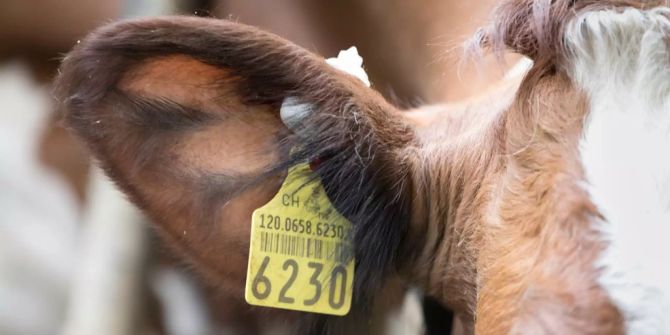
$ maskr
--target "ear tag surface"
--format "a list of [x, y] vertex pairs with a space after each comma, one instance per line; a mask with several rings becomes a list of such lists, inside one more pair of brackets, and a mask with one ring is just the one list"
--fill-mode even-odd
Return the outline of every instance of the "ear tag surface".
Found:
[[331, 203], [318, 177], [313, 174], [307, 162], [292, 167], [279, 191], [271, 201], [253, 212], [249, 259], [245, 292], [245, 299], [249, 304], [268, 307], [334, 315], [344, 315], [349, 312], [352, 299], [352, 287], [354, 272], [353, 248], [348, 235], [352, 233], [352, 225], [348, 220], [338, 213]]

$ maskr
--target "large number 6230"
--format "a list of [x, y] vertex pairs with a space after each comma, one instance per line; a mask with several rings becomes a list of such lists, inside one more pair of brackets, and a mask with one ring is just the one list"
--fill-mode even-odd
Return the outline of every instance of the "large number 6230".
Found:
[[[329, 286], [328, 303], [332, 309], [339, 309], [344, 305], [346, 294], [347, 272], [345, 267], [341, 265], [336, 265], [332, 269], [328, 286]], [[268, 298], [273, 288], [270, 279], [264, 275], [264, 273], [270, 261], [270, 256], [265, 256], [258, 271], [252, 281], [252, 293], [258, 300], [263, 300]], [[281, 267], [285, 271], [290, 271], [289, 277], [280, 290], [279, 294], [278, 303], [295, 304], [295, 299], [291, 297], [289, 292], [297, 277], [300, 270], [297, 262], [292, 259], [286, 259]], [[310, 285], [314, 287], [314, 294], [313, 298], [302, 300], [303, 306], [311, 306], [316, 304], [322, 296], [322, 283], [319, 279], [323, 270], [323, 264], [316, 262], [309, 262], [308, 266], [311, 271]], [[337, 285], [340, 285], [339, 293], [336, 297], [337, 290]]]

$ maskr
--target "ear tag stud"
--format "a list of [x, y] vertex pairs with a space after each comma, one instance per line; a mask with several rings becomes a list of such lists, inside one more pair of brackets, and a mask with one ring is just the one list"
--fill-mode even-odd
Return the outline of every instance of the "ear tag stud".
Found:
[[253, 305], [333, 315], [346, 315], [351, 307], [354, 269], [353, 249], [349, 237], [352, 231], [352, 225], [348, 220], [338, 213], [331, 203], [318, 177], [311, 170], [308, 163], [301, 163], [291, 168], [281, 188], [271, 201], [253, 212], [249, 258], [245, 294], [246, 301]]
[[[363, 58], [358, 54], [357, 47], [353, 46], [348, 49], [340, 51], [337, 57], [326, 59], [326, 63], [339, 70], [354, 76], [363, 82], [366, 86], [370, 87], [370, 81], [363, 67]], [[290, 129], [296, 131], [301, 121], [312, 112], [312, 104], [300, 102], [298, 98], [294, 97], [286, 97], [284, 100], [280, 109], [280, 117], [284, 124]]]

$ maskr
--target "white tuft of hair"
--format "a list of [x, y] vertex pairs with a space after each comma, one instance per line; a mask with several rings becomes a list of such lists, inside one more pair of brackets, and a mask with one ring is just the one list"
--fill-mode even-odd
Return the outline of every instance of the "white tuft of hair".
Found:
[[569, 71], [575, 83], [588, 94], [591, 104], [580, 150], [591, 197], [607, 221], [600, 226], [608, 246], [597, 265], [603, 269], [600, 282], [623, 313], [629, 334], [670, 334], [670, 207], [670, 7], [645, 10], [630, 9], [587, 12], [577, 17], [566, 29], [565, 42], [570, 60]]

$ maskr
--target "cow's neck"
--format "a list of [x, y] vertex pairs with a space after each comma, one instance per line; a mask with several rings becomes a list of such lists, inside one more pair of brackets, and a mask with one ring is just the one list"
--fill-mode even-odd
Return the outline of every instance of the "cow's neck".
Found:
[[[408, 244], [423, 246], [414, 251], [411, 264], [411, 279], [423, 286], [429, 294], [435, 296], [456, 311], [467, 329], [474, 326], [474, 316], [490, 322], [476, 325], [481, 330], [505, 333], [516, 327], [535, 327], [537, 322], [545, 321], [558, 326], [568, 321], [572, 324], [588, 324], [585, 318], [607, 318], [616, 320], [618, 313], [597, 283], [598, 273], [594, 264], [603, 245], [596, 235], [593, 223], [598, 214], [582, 187], [583, 177], [577, 149], [586, 110], [585, 96], [572, 88], [566, 77], [560, 76], [538, 82], [530, 102], [524, 105], [512, 104], [519, 81], [510, 80], [481, 99], [461, 105], [420, 111], [409, 117], [419, 126], [417, 131], [423, 143], [417, 161], [415, 212]], [[554, 308], [568, 312], [574, 305], [584, 310], [583, 315], [569, 321], [553, 316]], [[523, 109], [540, 107], [535, 114]]]
[[459, 104], [428, 107], [409, 112], [407, 116], [416, 127], [421, 145], [419, 150], [412, 155], [415, 165], [414, 184], [415, 188], [414, 213], [405, 254], [409, 254], [406, 273], [411, 273], [409, 280], [417, 283], [425, 289], [427, 294], [437, 297], [467, 319], [473, 319], [476, 306], [477, 284], [476, 260], [479, 246], [482, 242], [481, 222], [489, 220], [491, 200], [489, 195], [498, 192], [496, 180], [500, 178], [502, 171], [504, 143], [500, 142], [504, 135], [504, 114], [512, 102], [520, 78], [511, 78], [498, 84], [485, 94]]

